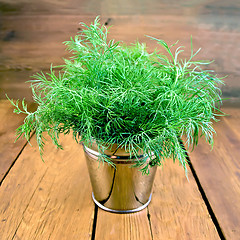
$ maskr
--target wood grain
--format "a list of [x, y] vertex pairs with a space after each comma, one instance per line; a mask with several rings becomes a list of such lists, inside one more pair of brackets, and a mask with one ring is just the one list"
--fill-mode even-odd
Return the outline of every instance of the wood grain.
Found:
[[149, 207], [149, 211], [151, 222], [153, 235], [153, 239], [167, 239], [176, 240], [174, 239], [182, 240], [189, 239], [200, 240], [219, 239], [218, 234], [197, 187], [196, 183], [190, 171], [188, 172], [189, 182], [185, 176], [184, 171], [177, 163], [173, 164], [172, 160], [168, 160], [163, 166], [161, 170], [159, 167], [154, 184], [154, 188], [152, 201]]
[[147, 216], [147, 209], [145, 209], [140, 212], [129, 214], [116, 214], [107, 212], [99, 209], [97, 220], [96, 235], [95, 239], [98, 240], [106, 239], [111, 240], [129, 240], [127, 239], [136, 240], [152, 240], [150, 225]]
[[223, 110], [231, 116], [222, 117], [221, 121], [215, 124], [215, 128], [217, 135], [215, 138], [214, 148], [210, 152], [210, 147], [205, 143], [202, 140], [195, 151], [190, 154], [190, 158], [204, 190], [215, 214], [220, 224], [220, 226], [227, 239], [238, 240], [240, 235], [240, 189], [240, 164], [239, 160], [240, 152], [240, 140], [239, 127], [240, 109], [227, 109], [229, 108]]
[[[15, 0], [1, 0], [0, 5], [0, 98], [5, 98], [5, 93], [14, 98], [26, 98], [32, 100], [29, 84], [24, 83], [36, 72], [49, 69], [50, 64], [58, 65], [63, 63], [62, 57], [69, 56], [61, 42], [78, 33], [80, 20], [89, 23], [99, 14], [103, 23], [110, 18], [109, 25], [115, 25], [111, 28], [110, 38], [130, 43], [138, 39], [147, 43], [150, 51], [157, 46], [143, 35], [147, 34], [164, 39], [170, 44], [179, 40], [181, 45], [190, 46], [190, 36], [193, 36], [194, 49], [203, 48], [198, 58], [217, 60], [210, 66], [222, 75], [228, 75], [224, 92], [225, 96], [239, 99], [239, 74], [240, 38], [239, 4], [235, 1], [194, 1], [186, 3], [182, 1], [133, 1], [113, 2], [109, 0], [101, 1], [69, 0], [64, 2], [56, 0], [37, 1]], [[0, 239], [44, 239], [91, 239], [94, 210], [90, 195], [91, 190], [81, 149], [67, 137], [62, 141], [66, 151], [58, 151], [49, 143], [45, 156], [45, 164], [40, 160], [35, 141], [32, 141], [33, 147], [27, 146], [21, 154], [0, 188]], [[206, 210], [193, 178], [189, 174], [190, 184], [186, 180], [183, 170], [177, 165], [167, 162], [163, 170], [159, 169], [156, 177], [152, 202], [147, 209], [139, 213], [124, 215], [112, 214], [99, 210], [97, 218], [96, 239], [202, 239], [218, 239], [216, 231]], [[222, 122], [216, 124], [218, 135], [215, 140], [215, 147], [212, 153], [206, 144], [200, 143], [199, 147], [190, 156], [198, 176], [227, 239], [239, 239], [240, 214], [239, 205], [240, 200], [239, 143], [239, 109], [229, 109], [231, 116], [224, 118]], [[22, 121], [22, 116], [13, 114], [8, 102], [0, 101], [0, 181], [24, 145], [24, 140], [14, 143], [14, 131]]]
[[[10, 14], [1, 16], [1, 21], [3, 26], [0, 30], [0, 87], [2, 90], [0, 93], [0, 98], [3, 98], [6, 92], [13, 98], [20, 98], [25, 97], [31, 101], [31, 93], [29, 89], [29, 84], [24, 84], [36, 72], [49, 70], [51, 63], [55, 66], [63, 64], [63, 59], [69, 56], [62, 42], [69, 40], [71, 36], [75, 36], [81, 27], [78, 22], [84, 22], [88, 24], [93, 21], [97, 15], [94, 11], [87, 14], [82, 8], [80, 14], [72, 10], [67, 13], [55, 14], [50, 14], [50, 12], [39, 12], [35, 14]], [[240, 31], [230, 31], [227, 27], [216, 31], [214, 24], [206, 23], [204, 17], [198, 15], [205, 7], [201, 4], [196, 4], [196, 13], [190, 14], [174, 14], [166, 10], [166, 14], [140, 14], [136, 15], [120, 14], [112, 12], [101, 14], [101, 21], [103, 24], [110, 19], [108, 26], [113, 25], [110, 30], [109, 39], [113, 38], [117, 41], [122, 41], [128, 43], [134, 42], [137, 38], [140, 42], [146, 42], [149, 51], [154, 50], [158, 45], [144, 35], [148, 35], [163, 39], [170, 45], [179, 40], [179, 45], [187, 46], [185, 52], [181, 54], [181, 58], [189, 58], [190, 50], [190, 39], [192, 34], [193, 38], [194, 51], [201, 47], [203, 49], [195, 59], [215, 59], [216, 61], [211, 64], [210, 68], [216, 70], [219, 76], [224, 76], [228, 75], [226, 86], [223, 86], [223, 91], [225, 95], [230, 97], [239, 98], [239, 71], [238, 67], [240, 48], [239, 43]], [[14, 31], [12, 38], [8, 41], [3, 40]], [[161, 4], [153, 3], [162, 10]], [[107, 4], [106, 8], [111, 7]]]
[[82, 148], [69, 135], [62, 140], [64, 151], [55, 149], [52, 144], [46, 144], [45, 155], [45, 163], [42, 162], [38, 153], [35, 140], [31, 140], [33, 147], [27, 146], [4, 181], [0, 191], [0, 239], [26, 239], [30, 240], [35, 239], [91, 239], [93, 218], [94, 214], [94, 205], [91, 199], [91, 188]]
[[[17, 127], [18, 127], [23, 123], [24, 115], [18, 115], [13, 113], [14, 108], [8, 100], [0, 100], [0, 155], [0, 182], [1, 182], [4, 176], [13, 162], [16, 158], [25, 144], [26, 144], [26, 140], [22, 139], [20, 139], [15, 144], [14, 142], [16, 138], [15, 132], [16, 132]], [[36, 107], [35, 104], [29, 104], [29, 111], [33, 111]]]
[[225, 108], [224, 111], [227, 116], [226, 117], [222, 117], [220, 120], [225, 122], [231, 129], [237, 137], [239, 140], [240, 138], [240, 107], [238, 108]]

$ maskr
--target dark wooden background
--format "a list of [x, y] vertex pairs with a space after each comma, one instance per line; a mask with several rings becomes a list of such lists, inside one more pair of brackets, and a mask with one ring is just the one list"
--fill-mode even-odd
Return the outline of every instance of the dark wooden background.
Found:
[[[63, 63], [62, 58], [68, 56], [62, 43], [78, 32], [79, 22], [90, 23], [99, 14], [103, 23], [114, 26], [111, 30], [110, 37], [127, 42], [133, 42], [136, 38], [147, 43], [150, 51], [157, 46], [143, 35], [150, 35], [163, 39], [171, 44], [179, 40], [179, 44], [189, 49], [191, 34], [193, 38], [193, 43], [196, 50], [201, 47], [201, 51], [197, 58], [216, 60], [209, 66], [221, 76], [229, 76], [225, 79], [226, 85], [222, 88], [224, 97], [230, 98], [224, 104], [238, 104], [240, 100], [240, 13], [240, 0], [234, 0], [148, 0], [123, 0], [119, 1], [113, 0], [67, 0], [63, 1], [57, 0], [0, 0], [0, 99], [4, 99], [6, 93], [12, 98], [25, 98], [31, 101], [31, 91], [28, 84], [24, 83], [36, 72], [48, 70], [51, 64], [56, 65]], [[181, 57], [186, 57], [190, 51], [186, 51]]]

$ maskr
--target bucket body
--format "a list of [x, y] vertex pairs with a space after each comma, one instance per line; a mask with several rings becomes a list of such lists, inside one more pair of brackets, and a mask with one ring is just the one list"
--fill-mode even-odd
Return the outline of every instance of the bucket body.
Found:
[[[106, 153], [107, 155], [112, 156], [112, 160], [115, 165], [115, 168], [109, 164], [98, 161], [98, 156], [99, 154], [94, 147], [88, 148], [84, 145], [84, 150], [93, 191], [92, 196], [95, 203], [101, 208], [107, 211], [121, 213], [127, 213], [139, 211], [145, 208], [151, 202], [151, 193], [157, 166], [151, 167], [148, 175], [143, 175], [139, 168], [133, 166], [137, 161], [133, 159], [129, 159], [129, 154], [121, 149], [117, 151], [113, 150]], [[110, 154], [114, 152], [114, 156]]]

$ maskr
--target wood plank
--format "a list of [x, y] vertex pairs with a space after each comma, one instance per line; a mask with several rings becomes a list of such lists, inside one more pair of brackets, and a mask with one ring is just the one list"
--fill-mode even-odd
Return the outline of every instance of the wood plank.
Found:
[[94, 212], [94, 205], [91, 196], [91, 188], [82, 148], [69, 135], [62, 140], [64, 151], [58, 150], [51, 144], [46, 144], [45, 155], [45, 163], [41, 162], [35, 139], [31, 140], [33, 147], [27, 146], [4, 181], [0, 191], [0, 239], [26, 239], [30, 240], [35, 239], [91, 239], [92, 227]]
[[147, 215], [147, 209], [145, 209], [140, 212], [129, 214], [120, 214], [110, 213], [103, 210], [99, 209], [97, 219], [96, 234], [95, 239], [98, 240], [106, 239], [109, 240], [123, 240], [127, 239], [136, 240], [148, 240], [152, 239], [150, 226]]
[[240, 105], [239, 107], [233, 108], [225, 108], [224, 110], [227, 115], [227, 116], [222, 118], [221, 121], [224, 121], [234, 132], [238, 137], [240, 140], [240, 109]]
[[[16, 138], [15, 131], [16, 133], [16, 128], [20, 126], [23, 122], [23, 120], [25, 116], [23, 114], [19, 115], [13, 113], [14, 108], [8, 100], [0, 100], [0, 117], [1, 115], [0, 122], [0, 182], [1, 182], [4, 176], [13, 162], [16, 158], [26, 142], [26, 140], [22, 139], [18, 139], [20, 140], [15, 143], [14, 142]], [[31, 103], [30, 105], [29, 103], [29, 111], [33, 111], [36, 107], [36, 105]]]
[[240, 151], [240, 138], [239, 129], [240, 109], [227, 109], [229, 108], [223, 110], [231, 116], [222, 117], [221, 121], [215, 124], [217, 135], [215, 138], [214, 148], [210, 152], [210, 147], [205, 143], [201, 141], [196, 149], [190, 154], [190, 158], [203, 188], [215, 214], [219, 222], [223, 232], [227, 238], [232, 240], [239, 239], [240, 233], [240, 176], [240, 165], [239, 161]]
[[[69, 14], [64, 13], [53, 14], [41, 12], [34, 14], [5, 15], [0, 18], [4, 27], [0, 28], [0, 47], [1, 56], [0, 59], [0, 87], [2, 90], [0, 94], [1, 99], [6, 91], [10, 97], [17, 98], [24, 96], [30, 100], [31, 96], [29, 85], [23, 83], [27, 80], [36, 72], [48, 70], [51, 64], [56, 65], [54, 66], [63, 64], [63, 57], [68, 57], [69, 55], [65, 50], [65, 46], [61, 43], [70, 39], [70, 36], [76, 35], [79, 30], [79, 22], [83, 21], [89, 24], [97, 15], [93, 12], [87, 15], [83, 10], [81, 14], [69, 11]], [[199, 19], [194, 15], [183, 14], [173, 15], [170, 11], [165, 14], [140, 15], [114, 14], [101, 14], [101, 23], [106, 22], [109, 18], [111, 19], [108, 25], [114, 25], [110, 30], [109, 38], [111, 38], [128, 43], [133, 42], [137, 39], [141, 42], [146, 42], [150, 52], [159, 46], [144, 35], [149, 35], [163, 39], [169, 44], [175, 43], [178, 39], [180, 45], [186, 46], [186, 52], [180, 55], [182, 58], [189, 57], [190, 49], [190, 37], [193, 36], [193, 43], [195, 51], [200, 47], [203, 49], [195, 59], [213, 59], [217, 60], [210, 66], [221, 76], [229, 75], [226, 86], [223, 86], [223, 93], [227, 96], [239, 98], [239, 72], [238, 68], [239, 56], [238, 40], [240, 36], [240, 32], [227, 29], [216, 30], [212, 24], [202, 23], [203, 19]], [[3, 39], [12, 32], [14, 32], [13, 37], [8, 41]], [[220, 51], [219, 46], [226, 46]], [[231, 55], [227, 54], [232, 51]]]
[[[149, 15], [113, 15], [105, 14], [101, 15], [101, 24], [103, 24], [110, 19], [108, 25], [114, 25], [110, 30], [109, 40], [111, 37], [117, 41], [123, 41], [127, 43], [132, 43], [137, 39], [141, 42], [146, 42], [150, 49], [148, 50], [154, 50], [157, 44], [145, 36], [146, 35], [162, 38], [169, 44], [175, 43], [178, 39], [180, 44], [187, 47], [186, 53], [180, 56], [189, 56], [190, 50], [190, 37], [193, 36], [193, 43], [196, 50], [200, 47], [204, 48], [199, 54], [198, 58], [210, 58], [217, 59], [221, 62], [211, 65], [218, 71], [230, 72], [233, 74], [238, 74], [237, 65], [235, 62], [238, 58], [237, 52], [233, 53], [235, 43], [239, 37], [240, 33], [226, 30], [217, 31], [206, 25], [196, 24], [196, 19], [194, 22], [194, 16], [188, 15], [180, 15], [175, 17], [170, 14], [161, 15], [157, 14]], [[78, 32], [81, 27], [78, 23], [83, 22], [90, 24], [94, 19], [97, 14], [86, 14], [55, 14], [49, 15], [45, 14], [29, 15], [2, 16], [1, 18], [4, 28], [0, 29], [1, 36], [5, 36], [12, 31], [16, 32], [10, 41], [5, 41], [0, 37], [1, 61], [0, 70], [13, 72], [30, 71], [35, 71], [44, 67], [49, 68], [51, 63], [58, 64], [63, 64], [62, 57], [70, 56], [65, 50], [66, 47], [61, 43], [68, 40]], [[226, 51], [232, 51], [235, 58], [223, 58], [222, 54], [228, 53]], [[228, 47], [220, 53], [218, 50], [220, 44], [223, 44]]]
[[189, 181], [186, 179], [184, 171], [177, 163], [173, 164], [172, 160], [167, 160], [161, 169], [159, 167], [155, 181], [152, 201], [149, 207], [149, 211], [153, 235], [153, 239], [170, 239], [174, 240], [197, 239], [201, 240], [206, 239], [206, 240], [219, 239], [217, 231], [208, 212], [205, 204], [201, 196], [191, 172], [188, 173]]

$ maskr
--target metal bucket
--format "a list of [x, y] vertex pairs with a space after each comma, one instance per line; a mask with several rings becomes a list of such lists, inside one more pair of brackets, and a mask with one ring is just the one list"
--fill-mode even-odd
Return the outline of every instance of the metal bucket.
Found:
[[98, 157], [99, 153], [97, 152], [95, 147], [88, 148], [84, 145], [84, 150], [93, 191], [92, 198], [97, 205], [104, 210], [117, 213], [127, 213], [136, 212], [142, 210], [150, 203], [152, 187], [157, 167], [158, 166], [151, 167], [148, 175], [144, 175], [140, 172], [140, 168], [132, 167], [137, 161], [133, 159], [129, 159], [129, 154], [121, 149], [117, 151], [113, 150], [104, 153], [110, 156], [114, 151], [114, 156], [112, 156], [112, 160], [115, 165], [115, 168], [107, 163], [98, 162]]

